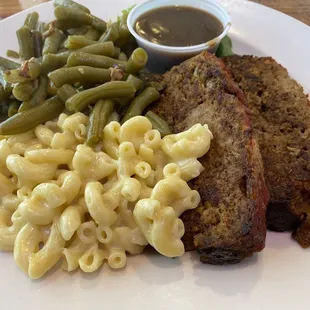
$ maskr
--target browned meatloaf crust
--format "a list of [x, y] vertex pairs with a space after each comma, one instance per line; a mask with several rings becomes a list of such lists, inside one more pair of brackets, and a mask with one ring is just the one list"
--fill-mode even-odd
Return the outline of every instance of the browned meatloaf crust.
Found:
[[230, 69], [235, 80], [246, 95], [248, 104], [252, 114], [253, 125], [256, 136], [259, 142], [265, 169], [265, 178], [270, 194], [270, 200], [267, 213], [267, 224], [269, 229], [279, 231], [294, 230], [294, 238], [304, 247], [308, 247], [310, 243], [310, 113], [310, 104], [301, 86], [289, 77], [288, 71], [271, 58], [260, 58], [249, 56], [231, 56], [223, 60]]
[[204, 263], [216, 264], [237, 263], [256, 252], [264, 248], [266, 229], [266, 220], [265, 216], [268, 193], [265, 185], [261, 157], [256, 143], [252, 136], [252, 129], [244, 104], [245, 98], [243, 93], [230, 77], [222, 61], [214, 56], [205, 52], [189, 60], [174, 68], [163, 76], [163, 83], [167, 86], [159, 101], [150, 108], [169, 122], [175, 132], [187, 129], [196, 123], [208, 124], [214, 136], [210, 151], [200, 160], [205, 168], [201, 175], [190, 183], [191, 187], [199, 191], [202, 201], [197, 209], [186, 212], [182, 217], [185, 224], [186, 232], [183, 240], [187, 251], [196, 249], [200, 254], [200, 260]]

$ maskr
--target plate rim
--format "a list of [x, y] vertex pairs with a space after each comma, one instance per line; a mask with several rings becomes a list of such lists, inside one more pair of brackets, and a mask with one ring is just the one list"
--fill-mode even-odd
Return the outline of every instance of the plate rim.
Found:
[[[37, 292], [35, 291], [39, 291], [42, 290], [43, 296], [45, 295], [46, 301], [49, 302], [51, 298], [51, 305], [47, 305], [45, 306], [49, 309], [47, 310], [52, 309], [51, 306], [56, 305], [57, 305], [57, 296], [52, 295], [53, 293], [51, 294], [47, 299], [47, 287], [50, 286], [49, 291], [53, 292], [53, 287], [58, 285], [54, 281], [53, 282], [54, 278], [52, 280], [49, 274], [46, 279], [47, 280], [41, 280], [43, 281], [39, 283], [37, 282], [32, 284], [30, 283], [29, 285], [30, 280], [28, 278], [24, 277], [23, 276], [22, 272], [20, 270], [16, 269], [16, 273], [18, 273], [18, 275], [14, 274], [14, 278], [19, 279], [20, 279], [20, 283], [16, 283], [17, 288], [20, 288], [22, 291], [31, 289], [31, 292], [34, 291], [31, 296], [38, 296]], [[254, 2], [248, 1], [244, 2], [243, 0], [244, 5], [249, 7], [249, 9], [253, 10], [257, 7], [263, 8], [264, 10], [268, 10], [273, 11], [277, 14], [284, 15], [285, 17], [289, 17], [291, 19], [296, 23], [296, 21], [303, 25], [307, 26], [308, 31], [310, 30], [310, 26], [308, 26], [300, 21], [284, 13], [278, 11], [269, 7]], [[19, 16], [35, 10], [42, 10], [42, 7], [49, 6], [47, 5], [52, 5], [53, 7], [53, 2], [49, 2], [45, 3], [42, 3], [36, 6], [32, 7], [20, 12], [13, 15], [1, 21], [0, 22], [0, 28], [2, 27], [2, 23], [5, 21], [13, 19]], [[2, 290], [2, 293], [8, 292], [7, 296], [4, 296], [5, 305], [8, 301], [6, 300], [10, 298], [10, 296], [14, 296], [14, 291], [13, 289], [11, 293], [10, 287], [7, 287], [7, 289]], [[281, 237], [271, 232], [271, 234], [269, 231], [270, 239], [273, 239], [277, 237], [277, 242], [278, 240], [279, 239], [283, 239], [285, 235], [281, 233]], [[265, 263], [266, 258], [262, 258], [262, 253], [259, 253], [258, 256], [258, 262], [254, 263], [257, 264], [263, 265], [263, 263]], [[112, 280], [118, 281], [117, 280], [126, 282], [127, 277], [125, 276], [128, 274], [123, 271], [124, 273], [124, 278], [120, 278], [120, 276], [115, 275], [115, 279]], [[76, 297], [81, 303], [81, 300], [83, 305], [85, 303], [84, 298], [85, 299], [87, 303], [89, 297], [86, 294], [81, 297]], [[69, 276], [65, 278], [60, 277], [60, 282], [65, 282], [67, 283], [66, 288], [66, 290], [70, 290], [70, 286], [69, 286], [67, 278], [71, 278]], [[79, 277], [79, 275], [74, 275], [71, 279], [72, 283], [72, 287], [78, 288], [77, 287], [75, 282], [80, 280], [78, 279], [72, 279], [75, 277]], [[215, 304], [216, 303], [213, 304], [214, 296], [212, 295], [211, 305], [211, 309], [212, 309], [212, 305], [217, 309], [221, 309], [223, 308], [219, 305]], [[104, 297], [100, 297], [100, 295], [98, 287], [93, 290], [96, 292], [97, 299], [102, 298], [102, 301], [105, 301]], [[100, 275], [103, 279], [102, 278], [102, 282], [106, 281], [108, 279], [104, 279], [104, 278], [106, 274], [107, 273], [102, 270], [101, 269], [100, 274]], [[2, 284], [5, 289], [5, 282], [6, 284], [5, 278], [6, 272], [4, 272], [4, 276], [2, 282], [0, 279], [0, 289]], [[297, 248], [294, 241], [294, 245], [291, 241], [287, 241], [289, 247], [291, 247], [295, 249]], [[10, 301], [12, 305], [16, 303], [17, 304], [23, 305], [23, 301], [21, 300], [19, 301]], [[11, 258], [10, 259], [10, 264], [15, 265], [15, 263], [13, 259], [13, 257], [10, 253]], [[197, 308], [195, 308], [195, 304], [193, 304], [192, 308], [189, 309], [203, 309], [198, 305], [197, 304]], [[195, 289], [195, 283], [193, 283], [190, 287], [190, 289]], [[34, 309], [29, 305], [26, 304], [26, 309]], [[42, 306], [38, 303], [35, 309], [39, 309]], [[61, 305], [58, 309], [65, 309], [65, 305]], [[1, 270], [5, 270], [5, 264], [2, 264]], [[240, 272], [242, 272], [241, 268], [246, 268], [239, 264], [240, 268]], [[3, 258], [5, 256], [4, 254], [2, 258], [0, 252], [0, 258], [4, 259], [5, 262], [7, 260]], [[236, 309], [240, 310], [241, 308], [234, 308], [232, 303], [232, 308], [230, 309]], [[15, 307], [10, 308], [10, 306], [8, 306], [8, 310], [13, 309], [15, 310]], [[15, 271], [15, 266], [11, 267], [10, 268], [10, 269]], [[87, 3], [87, 0], [83, 0], [85, 1], [78, 1], [83, 3]], [[234, 301], [236, 306], [238, 301], [236, 298]], [[252, 304], [249, 304], [250, 308], [254, 306], [256, 306]], [[306, 258], [308, 257], [309, 259], [309, 254], [308, 252], [308, 256], [304, 253]], [[250, 296], [246, 295], [246, 298], [250, 299]], [[244, 304], [245, 306], [248, 304], [245, 300]], [[77, 305], [78, 310], [83, 309], [78, 306]], [[190, 263], [189, 262], [186, 257], [186, 263]], [[249, 265], [252, 264], [248, 262], [245, 264]], [[226, 299], [226, 296], [222, 296], [222, 298]], [[149, 301], [148, 297], [147, 299], [146, 297], [145, 301]], [[270, 305], [270, 309], [275, 306]], [[84, 294], [87, 289], [89, 288], [85, 289], [84, 287]], [[132, 309], [129, 305], [128, 310]], [[51, 279], [51, 282], [52, 283], [47, 284]], [[18, 296], [21, 296], [21, 293], [19, 292]], [[79, 290], [75, 293], [79, 294]], [[29, 304], [30, 304], [29, 300], [27, 298], [26, 302], [28, 300]], [[183, 309], [183, 307], [181, 307], [177, 309]], [[287, 238], [290, 239], [288, 236], [289, 236], [287, 233]], [[264, 251], [267, 251], [267, 246], [266, 248]], [[91, 280], [95, 282], [98, 280]], [[176, 282], [177, 287], [178, 286], [178, 282]], [[148, 287], [147, 283], [144, 285]], [[308, 299], [307, 304], [310, 302]], [[64, 292], [64, 295], [66, 295], [66, 292]], [[238, 299], [241, 296], [237, 296]], [[299, 301], [298, 300], [297, 307], [299, 303]], [[155, 287], [153, 286], [156, 290], [156, 285]], [[64, 272], [62, 271], [57, 271], [60, 272]], [[246, 309], [247, 308], [242, 308], [242, 309]], [[87, 290], [87, 294], [89, 293]], [[259, 307], [258, 305], [255, 307]], [[301, 305], [305, 305], [305, 302], [304, 304]], [[91, 284], [94, 285], [94, 283]], [[284, 301], [283, 304], [285, 304]], [[33, 302], [32, 305], [34, 305]], [[310, 59], [309, 62], [310, 64]], [[211, 267], [210, 268], [212, 271]], [[56, 279], [57, 281], [57, 276]], [[84, 282], [84, 277], [83, 280]]]

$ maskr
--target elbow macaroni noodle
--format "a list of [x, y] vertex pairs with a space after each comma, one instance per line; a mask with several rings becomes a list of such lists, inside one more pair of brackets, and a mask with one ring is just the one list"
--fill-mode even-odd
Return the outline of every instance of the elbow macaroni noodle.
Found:
[[133, 255], [140, 254], [149, 243], [161, 254], [170, 257], [176, 257], [184, 254], [184, 246], [181, 240], [184, 233], [184, 225], [179, 217], [184, 211], [198, 207], [200, 200], [198, 192], [189, 188], [187, 181], [198, 176], [204, 168], [197, 159], [208, 152], [213, 137], [207, 125], [196, 124], [186, 131], [161, 138], [160, 133], [154, 129], [147, 118], [140, 116], [135, 117], [122, 124], [112, 121], [104, 129], [102, 143], [94, 149], [84, 145], [89, 118], [80, 112], [69, 116], [61, 113], [57, 121], [48, 122], [24, 134], [0, 138], [0, 250], [13, 251], [15, 260], [18, 266], [33, 279], [40, 278], [63, 257], [62, 268], [69, 272], [79, 268], [86, 272], [95, 272], [105, 261], [113, 269], [123, 268], [126, 264], [126, 253]]

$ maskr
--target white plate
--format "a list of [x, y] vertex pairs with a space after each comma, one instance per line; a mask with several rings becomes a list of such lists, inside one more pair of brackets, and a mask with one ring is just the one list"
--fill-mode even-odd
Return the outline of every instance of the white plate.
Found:
[[[310, 309], [309, 287], [310, 269], [310, 250], [303, 250], [291, 239], [289, 234], [281, 234], [269, 233], [265, 251], [235, 266], [212, 266], [199, 264], [196, 253], [186, 254], [183, 258], [172, 260], [152, 254], [129, 258], [127, 269], [119, 271], [111, 271], [106, 267], [96, 274], [86, 275], [79, 272], [68, 274], [57, 269], [49, 273], [43, 280], [31, 281], [16, 267], [11, 253], [0, 253], [0, 310], [15, 310], [19, 309], [32, 310], [42, 309], [47, 310], [82, 310], [95, 308], [120, 309], [134, 310], [138, 309], [155, 310], [165, 309], [174, 310], [223, 310], [237, 310]], [[283, 14], [247, 1], [223, 0], [232, 15], [233, 25], [231, 34], [236, 52], [272, 56], [290, 71], [291, 75], [303, 85], [306, 92], [310, 92], [310, 28], [303, 24]], [[35, 10], [39, 12], [42, 20], [48, 21], [53, 18], [52, 3], [47, 3], [9, 18], [0, 23], [0, 55], [4, 55], [7, 48], [16, 49], [15, 30], [21, 25], [27, 13]], [[82, 0], [83, 4], [88, 6], [94, 14], [106, 19], [115, 17], [121, 10], [132, 4], [132, 0]]]

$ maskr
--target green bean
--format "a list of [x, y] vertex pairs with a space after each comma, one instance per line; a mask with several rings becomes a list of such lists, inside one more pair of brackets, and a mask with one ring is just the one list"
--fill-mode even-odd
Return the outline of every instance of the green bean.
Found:
[[8, 82], [5, 78], [6, 70], [2, 67], [0, 67], [0, 83], [5, 91], [10, 92], [11, 92], [13, 88], [10, 82]]
[[47, 89], [47, 95], [49, 96], [53, 96], [57, 94], [58, 89], [53, 83], [50, 79], [48, 82]]
[[76, 28], [72, 28], [68, 29], [69, 36], [70, 35], [85, 35], [91, 27], [89, 26], [81, 26], [83, 27]]
[[101, 141], [103, 134], [103, 130], [107, 123], [109, 117], [113, 111], [114, 107], [114, 103], [111, 99], [107, 99], [105, 100], [99, 100], [95, 105], [91, 112], [89, 120], [89, 123], [87, 135], [87, 139], [86, 144], [90, 146], [94, 146], [100, 141]]
[[80, 28], [81, 26], [81, 25], [78, 21], [74, 20], [55, 20], [54, 23], [55, 27], [63, 31], [76, 28]]
[[66, 102], [66, 106], [69, 111], [78, 112], [84, 110], [88, 105], [97, 101], [101, 99], [106, 99], [128, 97], [134, 97], [135, 90], [131, 83], [126, 82], [122, 81], [114, 81], [112, 82], [108, 82], [104, 84], [94, 88], [88, 89], [78, 93], [70, 98]]
[[[66, 65], [66, 64], [71, 52], [70, 51], [66, 51], [61, 53], [44, 55], [43, 57], [42, 64], [42, 71], [43, 73], [47, 73], [53, 71]], [[108, 56], [114, 53], [113, 49], [115, 49], [109, 43], [113, 44], [112, 42], [108, 42], [106, 43], [96, 44], [80, 49], [81, 51], [85, 49], [86, 52], [102, 55], [106, 55]], [[106, 45], [104, 44], [109, 44], [110, 46]]]
[[54, 13], [55, 17], [59, 20], [73, 20], [77, 22], [81, 25], [89, 25], [97, 29], [103, 33], [106, 29], [106, 23], [102, 20], [90, 14], [80, 11], [74, 9], [69, 7], [61, 6], [59, 6], [55, 8]]
[[159, 92], [163, 91], [165, 87], [164, 85], [158, 82], [152, 81], [151, 82], [147, 82], [145, 85], [145, 87], [152, 87], [156, 88]]
[[59, 100], [57, 96], [55, 96], [43, 102], [43, 104], [22, 112], [19, 112], [5, 121], [0, 124], [0, 135], [11, 135], [23, 133], [28, 131], [34, 128], [38, 125], [46, 122], [58, 116], [64, 109], [64, 104]]
[[[66, 65], [66, 64], [71, 52], [69, 51], [65, 51], [65, 52], [54, 54], [43, 55], [42, 66], [42, 73], [47, 73], [53, 71]], [[114, 55], [114, 46], [112, 42], [106, 42], [104, 43], [99, 43], [84, 47], [78, 50], [79, 51], [88, 52], [86, 53], [92, 54], [110, 56], [110, 57]]]
[[124, 61], [128, 61], [128, 59], [127, 55], [123, 52], [122, 51], [118, 57], [119, 60]]
[[109, 41], [116, 42], [119, 37], [119, 26], [117, 22], [110, 24], [107, 29], [101, 36], [99, 39], [99, 42], [105, 42]]
[[59, 6], [63, 6], [71, 8], [75, 10], [79, 10], [88, 13], [90, 13], [89, 9], [86, 7], [73, 1], [69, 0], [56, 0], [54, 1], [54, 5], [55, 7]]
[[64, 46], [67, 35], [65, 35], [65, 39], [63, 40], [62, 41], [57, 51], [57, 54], [60, 53], [68, 51], [68, 49]]
[[67, 60], [69, 56], [71, 53], [71, 51], [66, 50], [61, 52], [60, 52], [56, 54], [43, 55], [43, 60], [45, 56], [56, 56], [55, 59], [52, 59], [53, 61], [57, 59], [58, 57], [58, 61], [62, 63], [64, 67], [64, 65], [66, 65]]
[[77, 90], [73, 87], [71, 85], [65, 84], [58, 89], [57, 94], [58, 98], [62, 100], [64, 103], [71, 97], [77, 93]]
[[20, 64], [5, 58], [0, 56], [0, 67], [2, 67], [9, 70], [18, 68], [20, 65]]
[[5, 90], [1, 84], [0, 87], [0, 104], [2, 104], [2, 102], [9, 98], [11, 94], [11, 92]]
[[[92, 20], [91, 24], [90, 24], [93, 28], [97, 29], [101, 33], [105, 32], [106, 28], [107, 28], [106, 23], [106, 22], [99, 18], [93, 15], [88, 14], [88, 16], [90, 16]], [[84, 14], [86, 14], [85, 12]]]
[[71, 84], [79, 83], [83, 85], [90, 83], [103, 83], [107, 82], [111, 80], [110, 74], [110, 70], [106, 69], [102, 69], [94, 68], [87, 66], [78, 66], [76, 67], [61, 68], [52, 72], [48, 75], [50, 79], [54, 84], [58, 88], [65, 84]]
[[73, 36], [68, 36], [67, 40], [65, 41], [64, 46], [68, 49], [73, 50], [81, 48], [98, 43], [97, 41], [87, 39], [85, 36], [77, 35], [79, 36], [71, 35]]
[[162, 137], [166, 135], [168, 135], [172, 133], [172, 131], [170, 127], [167, 122], [156, 114], [151, 111], [149, 111], [145, 114], [145, 118], [146, 116], [152, 124], [153, 129], [157, 129], [161, 134]]
[[43, 46], [42, 33], [39, 31], [33, 31], [32, 33], [32, 37], [34, 52], [34, 57], [38, 58], [42, 56], [42, 50]]
[[100, 37], [101, 33], [100, 31], [96, 29], [91, 27], [85, 34], [85, 37], [90, 40], [97, 41]]
[[32, 38], [31, 30], [28, 27], [24, 26], [22, 27], [16, 31], [17, 38], [18, 40], [19, 50], [19, 54], [22, 60], [27, 60], [34, 56], [34, 52]]
[[19, 106], [20, 106], [20, 104], [17, 100], [13, 100], [15, 101], [11, 101], [9, 104], [8, 111], [8, 117], [12, 117], [13, 115], [17, 114]]
[[20, 101], [25, 101], [30, 99], [34, 91], [34, 87], [31, 81], [26, 83], [19, 83], [15, 84], [15, 85], [12, 92], [15, 98]]
[[6, 56], [9, 57], [19, 59], [20, 57], [18, 53], [19, 52], [13, 51], [15, 50], [8, 49], [6, 53]]
[[136, 92], [140, 90], [143, 84], [143, 81], [138, 78], [135, 76], [130, 74], [127, 78], [126, 81], [132, 83], [132, 84], [136, 90]]
[[128, 16], [130, 12], [131, 11], [123, 11], [122, 14], [119, 19], [119, 24], [121, 37], [129, 36], [130, 34], [130, 32], [128, 28], [127, 23]]
[[[133, 75], [130, 74], [127, 78], [126, 81], [131, 83], [134, 87], [137, 93], [140, 90], [143, 84], [143, 81]], [[131, 99], [129, 98], [117, 98], [117, 101], [119, 105], [124, 106], [128, 105], [130, 103]]]
[[42, 33], [42, 39], [44, 40], [54, 32], [54, 31], [57, 27], [55, 25], [56, 21], [53, 21], [49, 23], [44, 26], [48, 29], [46, 30]]
[[45, 30], [46, 24], [45, 22], [39, 22], [38, 30], [42, 33], [44, 33], [46, 29]]
[[5, 80], [9, 83], [23, 83], [28, 82], [34, 80], [40, 75], [41, 71], [41, 65], [38, 61], [38, 60], [33, 58], [31, 59], [23, 62], [20, 68], [16, 69], [10, 70], [5, 71], [4, 76]]
[[120, 117], [118, 113], [115, 111], [113, 111], [109, 117], [107, 123], [108, 124], [113, 121], [119, 122], [120, 121]]
[[67, 63], [68, 66], [71, 67], [81, 65], [93, 67], [98, 68], [105, 68], [107, 69], [116, 65], [120, 66], [121, 67], [125, 67], [126, 63], [123, 62], [106, 56], [96, 55], [91, 54], [82, 52], [73, 52], [69, 57]]
[[114, 55], [114, 46], [113, 42], [106, 42], [102, 43], [99, 43], [86, 46], [78, 50], [79, 51], [91, 54], [108, 56], [109, 57], [113, 57]]
[[128, 28], [127, 24], [127, 20], [129, 13], [128, 11], [123, 11], [122, 15], [119, 18], [119, 37], [117, 41], [117, 45], [121, 47], [126, 44], [131, 36], [131, 34]]
[[64, 35], [62, 31], [56, 28], [55, 28], [53, 32], [46, 38], [44, 42], [42, 54], [56, 53], [60, 46], [61, 42], [64, 38]]
[[80, 52], [73, 52], [69, 57], [67, 63], [69, 67], [75, 66], [82, 65], [100, 68], [109, 68], [117, 65], [121, 67], [125, 67], [127, 73], [131, 73], [133, 74], [139, 72], [143, 68], [147, 61], [147, 53], [142, 49], [138, 47], [132, 54], [127, 63], [126, 62], [104, 56], [98, 55], [93, 55], [88, 53]]
[[66, 65], [68, 57], [69, 57], [70, 53], [71, 52], [62, 52], [64, 53], [55, 54], [51, 54], [43, 55], [42, 64], [42, 72], [43, 74], [47, 74], [49, 72], [53, 71]]
[[32, 96], [28, 101], [24, 101], [21, 105], [19, 109], [19, 112], [25, 111], [43, 103], [47, 96], [47, 92], [48, 80], [47, 76], [41, 75], [39, 79], [39, 82], [38, 87], [34, 92]]
[[143, 112], [150, 104], [159, 99], [160, 95], [158, 91], [154, 88], [152, 87], [148, 87], [139, 94], [132, 102], [128, 108], [122, 120], [122, 123], [133, 117], [138, 115], [142, 115]]
[[31, 12], [33, 13], [29, 13], [26, 18], [24, 24], [24, 26], [28, 27], [31, 30], [35, 30], [37, 26], [39, 18], [39, 14], [36, 12]]
[[141, 48], [136, 48], [138, 49], [134, 50], [129, 59], [126, 66], [126, 72], [129, 73], [133, 74], [137, 73], [141, 70], [143, 69], [147, 62], [148, 58], [148, 56], [145, 50]]
[[121, 49], [120, 48], [115, 46], [114, 49], [114, 54], [112, 58], [118, 59], [119, 56], [121, 52]]

